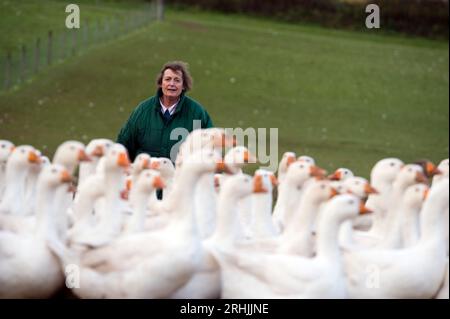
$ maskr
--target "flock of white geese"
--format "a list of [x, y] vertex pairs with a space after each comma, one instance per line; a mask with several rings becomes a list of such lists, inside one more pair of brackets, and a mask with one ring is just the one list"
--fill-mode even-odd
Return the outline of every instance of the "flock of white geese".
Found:
[[[448, 234], [449, 230], [449, 161], [445, 158], [437, 167], [428, 160], [408, 165], [396, 158], [381, 159], [372, 167], [370, 181], [356, 176], [348, 168], [340, 168], [330, 175], [316, 165], [313, 158], [288, 152], [283, 155], [276, 174], [259, 168], [252, 177], [241, 171], [245, 164], [256, 160], [245, 146], [236, 146], [235, 139], [219, 128], [193, 131], [181, 146], [175, 165], [168, 158], [154, 158], [142, 153], [131, 164], [125, 147], [107, 139], [94, 139], [86, 145], [76, 141], [66, 141], [58, 147], [51, 161], [30, 145], [14, 146], [10, 141], [0, 140], [0, 298], [50, 298], [67, 286], [79, 298], [401, 298], [449, 298]], [[163, 200], [155, 196], [158, 189], [163, 189]]]

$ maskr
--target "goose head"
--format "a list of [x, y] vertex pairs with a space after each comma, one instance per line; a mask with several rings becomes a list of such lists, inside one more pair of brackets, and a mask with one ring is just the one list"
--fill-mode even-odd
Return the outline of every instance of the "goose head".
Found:
[[224, 160], [228, 167], [235, 173], [240, 172], [244, 165], [248, 163], [256, 163], [257, 160], [255, 156], [251, 154], [247, 147], [243, 146], [235, 146], [228, 151], [225, 156]]
[[41, 158], [40, 153], [34, 147], [27, 145], [23, 145], [15, 148], [9, 157], [7, 163], [7, 171], [11, 170], [20, 170], [18, 171], [24, 170], [28, 171], [34, 165], [38, 166], [41, 162]]
[[94, 139], [90, 141], [86, 147], [86, 151], [87, 155], [93, 158], [99, 158], [105, 155], [107, 151], [111, 148], [114, 143], [114, 142], [108, 139], [100, 138], [102, 139]]
[[427, 197], [428, 196], [429, 188], [427, 185], [423, 184], [415, 184], [408, 187], [405, 192], [402, 199], [403, 203], [408, 207], [413, 208], [420, 209], [423, 203]]
[[83, 143], [76, 141], [66, 141], [60, 145], [57, 149], [53, 158], [53, 163], [62, 165], [67, 168], [69, 172], [73, 173], [77, 165], [82, 161], [90, 161], [90, 159], [87, 155], [85, 151], [85, 146]]
[[442, 173], [434, 163], [430, 161], [425, 159], [426, 160], [419, 160], [413, 163], [422, 167], [424, 173], [427, 178], [432, 178], [433, 176], [442, 174]]
[[15, 147], [13, 143], [9, 141], [5, 140], [0, 140], [0, 165], [6, 165], [7, 160], [11, 154]]
[[289, 166], [288, 170], [285, 177], [286, 183], [294, 187], [301, 187], [309, 178], [314, 177], [323, 178], [326, 172], [322, 169], [317, 166], [304, 162], [295, 162]]
[[400, 171], [397, 175], [394, 182], [405, 190], [407, 187], [416, 183], [423, 183], [427, 184], [428, 180], [424, 174], [423, 169], [420, 165], [414, 164], [408, 164], [404, 166], [403, 166]]
[[313, 180], [308, 186], [305, 192], [305, 197], [310, 201], [316, 205], [319, 205], [324, 202], [339, 194], [337, 191], [328, 180]]
[[342, 181], [346, 180], [346, 179], [354, 176], [353, 172], [350, 169], [346, 168], [338, 168], [334, 173], [328, 176], [329, 179], [332, 180]]
[[106, 154], [104, 158], [104, 166], [105, 172], [112, 171], [116, 171], [125, 172], [131, 166], [130, 162], [126, 148], [122, 144], [115, 143], [109, 150]]
[[254, 174], [254, 176], [262, 176], [262, 177], [264, 181], [264, 187], [270, 192], [276, 187], [277, 187], [279, 183], [274, 173], [270, 171], [263, 169], [257, 169]]
[[369, 213], [372, 211], [365, 207], [362, 201], [356, 196], [352, 194], [342, 194], [334, 197], [326, 203], [324, 211], [324, 215], [333, 215], [333, 217], [337, 219], [338, 222], [342, 222], [346, 220], [355, 218], [360, 215]]
[[367, 199], [367, 197], [371, 194], [377, 194], [378, 192], [375, 188], [371, 186], [369, 182], [364, 178], [360, 177], [351, 177], [346, 179], [343, 183], [347, 191], [348, 192], [353, 194], [357, 196], [362, 200]]
[[313, 165], [315, 165], [315, 161], [313, 157], [305, 155], [304, 155], [297, 157], [297, 161], [309, 163]]
[[151, 157], [149, 154], [145, 153], [140, 153], [142, 154], [137, 155], [131, 166], [131, 171], [132, 175], [137, 176], [145, 169], [150, 169], [151, 165]]
[[449, 175], [449, 160], [448, 158], [441, 161], [438, 166], [439, 171], [441, 171], [443, 177], [448, 177]]
[[396, 158], [386, 158], [377, 162], [372, 169], [370, 177], [371, 183], [377, 187], [380, 185], [388, 185], [392, 184], [395, 179], [397, 175], [400, 171], [404, 164], [400, 159]]
[[183, 163], [182, 171], [189, 171], [197, 175], [201, 175], [206, 173], [221, 172], [230, 172], [228, 167], [223, 160], [219, 153], [209, 149], [203, 149], [194, 153], [186, 159]]
[[223, 183], [221, 192], [222, 196], [238, 200], [250, 195], [253, 193], [267, 193], [268, 191], [264, 185], [264, 181], [263, 176], [259, 175], [252, 177], [246, 174], [238, 174], [230, 177]]
[[279, 164], [279, 169], [278, 167], [279, 174], [282, 173], [286, 173], [289, 167], [292, 163], [296, 162], [296, 154], [293, 152], [285, 152], [282, 156], [282, 157]]
[[68, 170], [62, 165], [58, 164], [49, 164], [43, 168], [38, 178], [38, 185], [50, 188], [55, 188], [61, 185], [71, 183], [72, 177]]
[[168, 180], [170, 180], [174, 175], [175, 171], [175, 167], [171, 160], [167, 158], [163, 157], [159, 157], [161, 158], [151, 158], [150, 168], [154, 170], [156, 170], [160, 172], [163, 179]]
[[139, 175], [137, 179], [133, 184], [131, 188], [131, 193], [137, 193], [150, 195], [155, 189], [161, 189], [165, 188], [165, 184], [163, 179], [160, 173], [154, 170], [144, 169]]

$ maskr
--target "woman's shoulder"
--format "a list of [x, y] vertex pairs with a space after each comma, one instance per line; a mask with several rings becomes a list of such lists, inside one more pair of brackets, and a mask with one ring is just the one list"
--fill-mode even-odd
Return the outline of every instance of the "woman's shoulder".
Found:
[[206, 110], [199, 102], [192, 98], [188, 96], [185, 96], [184, 102], [185, 106], [188, 106], [190, 110], [194, 112], [195, 113], [201, 113], [206, 112]]

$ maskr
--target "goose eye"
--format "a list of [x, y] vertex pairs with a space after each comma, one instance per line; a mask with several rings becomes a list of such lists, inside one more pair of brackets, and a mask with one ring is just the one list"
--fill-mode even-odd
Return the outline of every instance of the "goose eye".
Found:
[[298, 167], [303, 168], [304, 168], [304, 165], [301, 165]]
[[5, 148], [5, 145], [4, 144], [0, 147]]
[[321, 190], [322, 189], [325, 189], [325, 185], [321, 184], [323, 185], [320, 185]]
[[23, 149], [22, 148], [21, 153], [25, 153], [25, 150]]
[[70, 150], [75, 150], [75, 147], [74, 146], [70, 146]]
[[57, 172], [57, 171], [54, 167], [51, 171], [51, 173], [56, 174]]
[[355, 185], [359, 185], [360, 184], [359, 181], [355, 181]]
[[348, 204], [349, 203], [351, 205], [355, 204], [354, 203], [354, 201], [353, 200], [349, 200]]
[[395, 163], [391, 162], [390, 165], [392, 167], [396, 166], [395, 165]]

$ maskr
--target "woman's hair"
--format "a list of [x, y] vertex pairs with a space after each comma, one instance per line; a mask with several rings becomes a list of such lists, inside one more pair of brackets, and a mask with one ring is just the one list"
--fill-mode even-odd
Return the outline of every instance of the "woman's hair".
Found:
[[165, 63], [161, 70], [157, 77], [156, 82], [158, 86], [161, 86], [164, 73], [167, 69], [171, 69], [173, 71], [181, 71], [182, 75], [183, 82], [183, 86], [185, 91], [189, 91], [192, 87], [193, 83], [193, 80], [188, 70], [188, 64], [184, 62], [180, 61], [172, 61]]

